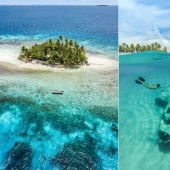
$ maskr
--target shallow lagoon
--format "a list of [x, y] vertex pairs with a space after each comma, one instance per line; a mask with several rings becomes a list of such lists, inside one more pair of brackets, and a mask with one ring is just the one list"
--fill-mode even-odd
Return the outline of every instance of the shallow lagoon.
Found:
[[[117, 132], [110, 129], [113, 124], [117, 124], [117, 108], [118, 94], [117, 89], [118, 85], [117, 78], [117, 70], [110, 66], [103, 69], [97, 67], [82, 69], [60, 69], [53, 71], [49, 69], [41, 70], [31, 70], [0, 62], [0, 125], [1, 129], [0, 138], [0, 169], [11, 169], [12, 166], [18, 169], [52, 169], [56, 170], [65, 169], [78, 169], [79, 166], [82, 169], [117, 169], [118, 164], [117, 147]], [[20, 50], [23, 45], [29, 47], [37, 43], [41, 43], [51, 38], [55, 40], [61, 35], [74, 40], [85, 47], [89, 55], [105, 58], [117, 59], [117, 6], [102, 7], [92, 6], [0, 6], [0, 12], [1, 14], [0, 19], [1, 23], [0, 28], [0, 61], [21, 65], [21, 62], [17, 60]], [[55, 89], [65, 90], [63, 95], [52, 95], [51, 92]]]
[[[169, 65], [170, 59], [170, 53], [157, 52], [151, 51], [153, 52], [146, 52], [142, 53], [125, 55], [121, 55], [119, 59], [120, 63], [120, 86], [119, 91], [120, 89], [119, 98], [120, 96], [119, 119], [119, 170], [125, 170], [123, 169], [130, 170], [135, 169], [142, 170], [144, 169], [149, 170], [151, 169], [158, 170], [162, 169], [167, 170], [170, 168], [169, 163], [170, 153], [168, 148], [162, 149], [159, 144], [159, 138], [158, 131], [159, 131], [163, 113], [165, 109], [158, 106], [155, 101], [156, 98], [160, 97], [170, 84], [170, 69]], [[139, 76], [143, 77], [146, 81], [150, 83], [156, 84], [158, 83], [162, 85], [162, 88], [155, 90], [151, 90], [139, 84], [136, 84], [135, 81]]]
[[[0, 72], [1, 70], [0, 81], [0, 122], [1, 126], [0, 145], [0, 164], [2, 169], [7, 169], [11, 167], [20, 167], [24, 166], [28, 169], [72, 169], [80, 167], [83, 169], [117, 169], [117, 132], [109, 130], [113, 123], [117, 125], [117, 71], [113, 69], [109, 70], [98, 70], [94, 69], [84, 70], [81, 69], [77, 70], [64, 69], [61, 71], [37, 71], [23, 69], [10, 65], [1, 63]], [[60, 89], [64, 90], [64, 95], [54, 95], [50, 93], [54, 89]], [[24, 158], [28, 160], [27, 163], [19, 160], [24, 160]]]

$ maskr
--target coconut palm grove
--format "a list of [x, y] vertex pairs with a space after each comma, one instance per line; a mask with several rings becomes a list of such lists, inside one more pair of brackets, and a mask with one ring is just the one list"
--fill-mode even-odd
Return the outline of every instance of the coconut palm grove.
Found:
[[59, 36], [59, 38], [55, 41], [54, 41], [51, 39], [48, 40], [50, 41], [40, 44], [41, 45], [36, 44], [30, 48], [26, 48], [25, 46], [22, 47], [19, 59], [23, 61], [29, 61], [38, 60], [46, 62], [48, 64], [53, 64], [72, 65], [87, 64], [87, 61], [86, 52], [83, 46], [80, 46], [76, 41], [70, 40], [67, 38], [64, 39], [63, 36]]
[[156, 51], [162, 51], [167, 52], [167, 48], [165, 47], [161, 50], [161, 45], [159, 43], [155, 42], [156, 43], [153, 43], [149, 45], [145, 45], [135, 44], [137, 45], [131, 44], [129, 45], [125, 43], [122, 43], [122, 45], [119, 45], [119, 52], [122, 53], [127, 53], [132, 52], [130, 53], [137, 52], [148, 51], [152, 50]]

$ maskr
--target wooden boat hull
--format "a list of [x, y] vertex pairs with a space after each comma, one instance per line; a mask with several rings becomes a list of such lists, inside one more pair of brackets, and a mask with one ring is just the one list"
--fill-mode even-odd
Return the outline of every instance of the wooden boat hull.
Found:
[[62, 92], [52, 92], [52, 94], [60, 94], [60, 95], [64, 93]]

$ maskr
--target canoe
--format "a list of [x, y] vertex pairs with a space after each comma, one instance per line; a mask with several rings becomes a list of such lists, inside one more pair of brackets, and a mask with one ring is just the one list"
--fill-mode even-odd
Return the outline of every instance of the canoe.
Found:
[[59, 90], [53, 90], [53, 92], [62, 92], [63, 93], [65, 91]]
[[52, 94], [63, 94], [63, 92], [59, 91], [61, 92], [53, 91]]
[[63, 94], [64, 92], [65, 91], [59, 90], [53, 90], [52, 94]]

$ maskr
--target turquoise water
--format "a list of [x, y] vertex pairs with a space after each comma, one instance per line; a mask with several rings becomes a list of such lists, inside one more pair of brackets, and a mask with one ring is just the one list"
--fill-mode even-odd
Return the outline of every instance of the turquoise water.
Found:
[[[79, 71], [75, 70], [67, 70], [59, 72], [43, 71], [19, 70], [0, 65], [0, 69], [1, 73], [0, 78], [0, 124], [1, 128], [0, 139], [0, 169], [9, 169], [13, 168], [20, 169], [77, 169], [117, 169], [117, 161], [118, 157], [117, 152], [118, 145], [117, 140], [117, 131], [110, 131], [112, 124], [117, 125], [117, 101], [116, 92], [113, 87], [106, 84], [113, 82], [113, 72], [104, 74], [106, 72], [99, 73], [94, 70]], [[64, 89], [64, 94], [59, 96], [51, 94], [52, 89]]]
[[[117, 71], [111, 68], [104, 69], [82, 69], [74, 70], [66, 69], [54, 71], [42, 71], [28, 70], [16, 67], [12, 65], [4, 64], [0, 62], [0, 125], [1, 129], [0, 136], [0, 169], [10, 169], [53, 170], [74, 169], [81, 170], [92, 169], [90, 170], [118, 169], [118, 135], [116, 130], [111, 131], [111, 126], [117, 126], [118, 113], [117, 104]], [[92, 6], [0, 6], [0, 61], [14, 61], [13, 64], [18, 64], [17, 57], [23, 45], [29, 47], [35, 43], [41, 43], [51, 38], [55, 40], [60, 35], [77, 41], [87, 49], [87, 53], [94, 54], [100, 57], [104, 57], [113, 59], [117, 59], [117, 6], [102, 7]], [[55, 89], [65, 90], [63, 95], [54, 95], [50, 93]]]
[[[170, 166], [169, 163], [170, 155], [169, 148], [169, 144], [167, 140], [163, 141], [163, 137], [159, 133], [161, 129], [168, 132], [169, 125], [165, 123], [162, 126], [162, 120], [164, 123], [164, 114], [167, 110], [169, 106], [169, 101], [170, 71], [170, 53], [157, 52], [151, 51], [152, 52], [147, 52], [125, 55], [120, 55], [119, 59], [120, 63], [119, 81], [120, 85], [119, 90], [119, 104], [120, 102], [119, 111], [119, 170], [130, 170], [134, 169], [143, 170], [143, 169], [148, 170], [154, 169], [155, 170], [161, 170], [159, 169], [169, 170]], [[154, 84], [159, 84], [163, 87], [155, 90], [149, 89], [140, 84], [135, 83], [135, 81], [139, 76], [144, 78], [148, 82]], [[165, 107], [161, 102], [157, 102], [160, 98], [168, 103]]]

